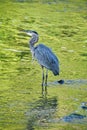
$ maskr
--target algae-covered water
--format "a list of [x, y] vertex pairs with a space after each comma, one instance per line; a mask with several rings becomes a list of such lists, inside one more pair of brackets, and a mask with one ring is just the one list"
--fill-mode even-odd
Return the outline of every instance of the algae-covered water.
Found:
[[[86, 0], [78, 0], [73, 2], [73, 0], [68, 1], [66, 0], [50, 0], [52, 1], [44, 0], [38, 1], [30, 0], [10, 0], [6, 1], [0, 1], [0, 130], [54, 130], [87, 130], [87, 4]], [[48, 81], [47, 94], [42, 95], [41, 88], [42, 73], [40, 65], [36, 61], [32, 61], [32, 58], [30, 50], [28, 46], [28, 40], [31, 39], [20, 31], [22, 29], [36, 30], [39, 34], [39, 43], [44, 43], [45, 45], [50, 47], [59, 59], [60, 63], [60, 76], [55, 76], [49, 71]], [[59, 84], [58, 81], [60, 80], [64, 80], [64, 84]]]

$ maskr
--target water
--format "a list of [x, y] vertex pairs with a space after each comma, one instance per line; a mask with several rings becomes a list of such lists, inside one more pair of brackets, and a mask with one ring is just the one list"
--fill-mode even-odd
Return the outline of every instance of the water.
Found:
[[61, 124], [59, 123], [67, 123], [80, 125], [79, 124], [87, 125], [87, 110], [85, 110], [83, 116], [82, 114], [78, 114], [81, 112], [80, 107], [79, 105], [79, 109], [72, 113], [59, 118], [55, 118], [56, 112], [57, 110], [58, 112], [58, 101], [56, 96], [54, 97], [49, 98], [45, 97], [41, 97], [41, 99], [35, 102], [31, 103], [31, 108], [30, 110], [26, 112], [27, 120], [28, 118], [27, 130], [33, 130], [35, 126], [41, 127], [45, 128], [43, 127], [47, 127], [52, 123], [57, 124], [57, 123]]
[[[80, 11], [79, 8], [78, 3], [74, 3], [70, 2], [68, 7], [67, 2], [63, 3], [59, 2], [58, 4], [54, 3], [49, 3], [46, 0], [45, 5], [42, 1], [37, 7], [37, 3], [32, 4], [28, 3], [22, 2], [23, 1], [10, 3], [10, 2], [5, 3], [1, 2], [0, 5], [1, 9], [0, 14], [0, 28], [1, 26], [0, 33], [0, 130], [45, 130], [43, 129], [50, 130], [66, 130], [74, 130], [72, 129], [87, 130], [87, 109], [83, 109], [82, 104], [83, 102], [87, 102], [87, 78], [86, 80], [87, 74], [86, 72], [87, 68], [86, 62], [87, 56], [86, 51], [87, 37], [87, 31], [85, 27], [87, 26], [86, 17], [86, 5], [79, 3], [81, 6]], [[61, 71], [59, 76], [55, 78], [51, 72], [49, 72], [47, 91], [47, 93], [44, 92], [42, 96], [41, 81], [41, 69], [36, 61], [32, 62], [32, 58], [30, 50], [28, 47], [27, 42], [28, 41], [27, 37], [19, 32], [19, 28], [32, 28], [40, 33], [41, 40], [47, 45], [52, 48], [53, 48], [56, 53], [59, 57], [61, 63], [60, 64]], [[65, 82], [59, 84], [59, 79]], [[65, 50], [63, 49], [60, 48], [65, 47]], [[8, 11], [6, 10], [8, 6]]]
[[48, 121], [52, 118], [56, 111], [57, 107], [57, 98], [55, 97], [50, 98], [44, 97], [45, 98], [42, 97], [41, 99], [37, 101], [32, 104], [31, 103], [31, 108], [27, 113], [26, 111], [26, 115], [28, 119], [28, 123], [27, 127], [29, 130], [31, 126], [32, 129], [34, 126], [34, 125], [39, 126], [45, 126], [46, 123], [48, 123]]

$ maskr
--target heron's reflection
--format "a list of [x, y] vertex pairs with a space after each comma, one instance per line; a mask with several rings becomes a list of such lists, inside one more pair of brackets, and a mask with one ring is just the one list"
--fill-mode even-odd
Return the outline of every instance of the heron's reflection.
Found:
[[54, 115], [58, 104], [57, 99], [56, 97], [47, 98], [47, 96], [45, 95], [40, 98], [40, 99], [30, 105], [33, 107], [25, 114], [28, 116], [28, 121], [27, 130], [34, 130], [35, 126], [39, 126], [39, 127], [43, 125], [44, 127], [46, 123], [47, 124], [50, 119], [53, 118], [53, 114]]
[[47, 85], [43, 85], [45, 86], [42, 86], [42, 99], [43, 97], [46, 101], [47, 93]]

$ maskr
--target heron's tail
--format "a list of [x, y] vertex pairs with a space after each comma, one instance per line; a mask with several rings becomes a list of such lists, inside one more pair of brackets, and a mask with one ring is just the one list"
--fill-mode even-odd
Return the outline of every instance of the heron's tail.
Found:
[[55, 75], [55, 76], [60, 74], [59, 73], [59, 72], [56, 71], [52, 73]]
[[59, 75], [59, 70], [53, 69], [52, 71], [55, 76], [58, 75]]
[[51, 70], [55, 76], [58, 75], [59, 75], [59, 66], [55, 65], [56, 66], [52, 66]]

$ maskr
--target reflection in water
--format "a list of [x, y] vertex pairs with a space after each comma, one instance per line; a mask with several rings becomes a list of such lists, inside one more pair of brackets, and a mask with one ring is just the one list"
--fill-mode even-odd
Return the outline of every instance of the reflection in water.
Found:
[[46, 98], [47, 94], [47, 85], [43, 85], [45, 86], [42, 86], [42, 97], [45, 98]]
[[26, 114], [28, 118], [28, 121], [27, 130], [34, 130], [34, 127], [38, 125], [39, 126], [43, 126], [47, 125], [47, 124], [52, 117], [53, 119], [53, 116], [55, 113], [57, 106], [57, 98], [56, 97], [48, 98], [45, 96], [43, 97], [39, 100], [31, 104], [31, 108]]
[[[56, 111], [58, 107], [58, 104], [57, 97], [55, 96], [51, 98], [47, 98], [47, 92], [44, 91], [42, 94], [42, 97], [38, 100], [30, 104], [29, 103], [30, 108], [28, 112], [26, 112], [26, 115], [28, 119], [28, 122], [26, 130], [34, 130], [36, 126], [37, 127], [38, 126], [39, 127], [43, 127], [41, 126], [45, 127], [49, 125], [49, 123], [62, 123], [67, 122], [65, 123], [81, 124], [87, 124], [87, 102], [82, 102], [80, 107], [79, 105], [79, 107], [80, 109], [78, 109], [74, 112], [70, 113], [69, 115], [65, 115], [64, 117], [59, 118], [55, 118], [55, 116], [54, 116]], [[73, 83], [81, 83], [85, 82], [86, 84], [86, 79], [85, 81], [83, 80], [75, 80], [77, 81]], [[80, 108], [82, 110], [84, 110], [84, 113], [81, 113]], [[68, 83], [72, 83], [70, 82], [74, 80], [72, 80], [68, 81], [66, 82]]]

